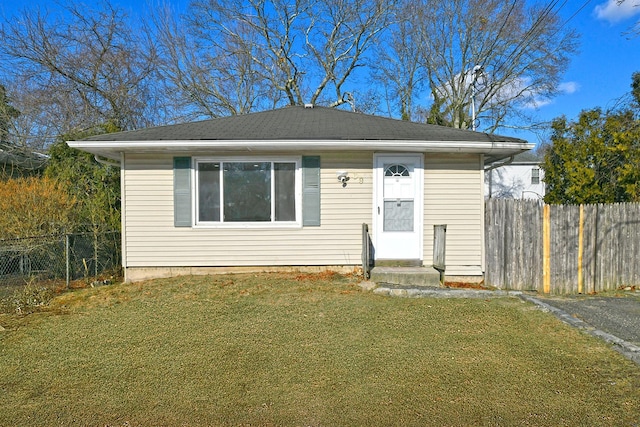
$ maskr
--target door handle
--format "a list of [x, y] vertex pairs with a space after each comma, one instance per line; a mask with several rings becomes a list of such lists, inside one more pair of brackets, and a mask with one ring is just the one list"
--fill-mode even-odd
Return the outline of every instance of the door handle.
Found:
[[377, 207], [378, 215], [380, 215], [380, 207], [379, 206]]

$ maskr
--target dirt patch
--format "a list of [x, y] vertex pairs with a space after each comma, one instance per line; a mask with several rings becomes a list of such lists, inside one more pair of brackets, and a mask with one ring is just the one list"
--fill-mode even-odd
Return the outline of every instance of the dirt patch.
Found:
[[340, 274], [330, 270], [318, 273], [305, 273], [296, 275], [295, 280], [300, 281], [312, 281], [331, 280], [336, 278]]
[[490, 288], [485, 286], [481, 283], [458, 282], [445, 282], [444, 286], [451, 288], [471, 289], [482, 290], [493, 290]]

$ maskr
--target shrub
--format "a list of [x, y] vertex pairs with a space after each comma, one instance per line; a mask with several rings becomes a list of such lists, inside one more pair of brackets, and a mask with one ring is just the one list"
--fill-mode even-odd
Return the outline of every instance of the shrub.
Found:
[[0, 182], [0, 231], [0, 239], [6, 239], [59, 234], [71, 229], [73, 223], [75, 200], [54, 180], [49, 178], [27, 177]]
[[40, 309], [51, 301], [54, 295], [53, 291], [45, 286], [37, 285], [34, 281], [30, 281], [22, 288], [14, 292], [12, 296], [6, 298], [1, 301], [1, 306], [2, 312], [21, 315], [32, 313]]

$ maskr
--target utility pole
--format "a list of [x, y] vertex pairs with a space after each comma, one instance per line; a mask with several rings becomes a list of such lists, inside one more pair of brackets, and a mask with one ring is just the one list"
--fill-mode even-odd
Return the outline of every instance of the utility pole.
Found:
[[471, 92], [471, 96], [472, 118], [472, 130], [476, 132], [476, 118], [475, 103], [476, 87], [476, 83], [478, 76], [478, 74], [482, 72], [482, 67], [478, 65], [475, 65], [472, 72]]

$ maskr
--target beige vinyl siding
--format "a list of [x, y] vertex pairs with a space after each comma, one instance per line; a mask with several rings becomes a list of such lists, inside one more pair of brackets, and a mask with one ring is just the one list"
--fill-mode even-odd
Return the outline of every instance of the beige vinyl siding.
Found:
[[424, 185], [424, 265], [431, 265], [433, 257], [433, 226], [437, 224], [446, 224], [446, 274], [452, 276], [480, 275], [483, 269], [483, 182], [481, 157], [477, 155], [453, 156], [427, 154], [425, 158]]
[[[373, 178], [372, 173], [373, 153], [321, 153], [321, 227], [269, 228], [175, 228], [173, 221], [173, 156], [151, 158], [135, 155], [127, 155], [124, 162], [126, 207], [125, 214], [127, 267], [181, 267], [359, 265], [361, 261], [361, 223], [372, 225]], [[432, 263], [433, 224], [447, 224], [447, 275], [481, 275], [483, 268], [483, 189], [481, 161], [480, 156], [426, 155], [425, 159], [424, 182], [424, 265]], [[337, 179], [336, 171], [348, 170], [350, 179], [344, 189]]]
[[[175, 228], [173, 221], [173, 156], [161, 156], [151, 158], [135, 155], [127, 155], [124, 164], [126, 182], [124, 188], [127, 206], [125, 212], [127, 267], [171, 267], [305, 265], [359, 265], [361, 261], [361, 222], [371, 223], [372, 177], [371, 173], [372, 153], [321, 153], [321, 227], [280, 228], [276, 226], [255, 228]], [[337, 170], [347, 170], [351, 179], [344, 189], [336, 177]], [[251, 153], [254, 159], [260, 153]], [[278, 154], [268, 153], [269, 158]]]

